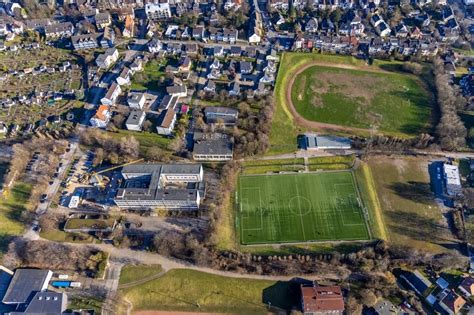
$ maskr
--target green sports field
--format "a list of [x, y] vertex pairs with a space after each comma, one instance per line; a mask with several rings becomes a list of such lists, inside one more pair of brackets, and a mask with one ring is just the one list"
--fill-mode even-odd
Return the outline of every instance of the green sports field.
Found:
[[295, 174], [240, 176], [237, 194], [238, 210], [238, 227], [242, 245], [318, 241], [359, 240], [369, 240], [370, 236], [363, 213], [363, 205], [358, 193], [356, 185], [352, 172], [347, 171], [329, 172]]

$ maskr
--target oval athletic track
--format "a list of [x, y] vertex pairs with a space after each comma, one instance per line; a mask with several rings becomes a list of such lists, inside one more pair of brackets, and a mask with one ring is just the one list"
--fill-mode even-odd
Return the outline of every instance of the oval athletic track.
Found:
[[353, 70], [360, 70], [369, 72], [390, 73], [390, 72], [379, 69], [367, 69], [350, 65], [344, 64], [338, 64], [318, 62], [316, 61], [304, 65], [294, 71], [292, 71], [285, 88], [285, 100], [286, 104], [281, 104], [287, 107], [293, 117], [295, 123], [300, 126], [305, 128], [312, 129], [323, 129], [347, 132], [368, 132], [370, 129], [359, 128], [339, 125], [308, 120], [301, 116], [297, 111], [293, 103], [291, 95], [292, 90], [294, 82], [297, 76], [302, 72], [310, 67], [315, 66], [321, 66], [344, 69]]

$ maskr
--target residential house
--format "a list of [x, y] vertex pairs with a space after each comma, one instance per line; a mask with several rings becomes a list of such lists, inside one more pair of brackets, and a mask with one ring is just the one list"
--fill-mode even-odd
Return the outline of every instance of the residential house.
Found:
[[106, 53], [101, 54], [96, 58], [96, 62], [97, 66], [103, 69], [107, 69], [117, 61], [119, 57], [119, 53], [117, 49], [115, 48], [109, 48], [104, 52]]
[[197, 161], [225, 161], [233, 159], [233, 145], [229, 135], [225, 134], [217, 133], [207, 133], [195, 132], [193, 138], [194, 142], [193, 147], [193, 159]]
[[117, 99], [121, 92], [122, 92], [120, 87], [117, 83], [113, 82], [108, 89], [106, 94], [101, 100], [101, 102], [103, 105], [112, 106], [114, 105]]
[[107, 27], [105, 28], [100, 40], [100, 46], [103, 48], [110, 48], [114, 46], [115, 38], [115, 33], [111, 27]]
[[202, 40], [204, 37], [204, 33], [205, 31], [204, 26], [197, 26], [192, 29], [192, 38], [195, 40]]
[[122, 36], [128, 38], [134, 37], [135, 33], [135, 21], [132, 15], [127, 15], [125, 19], [124, 27], [122, 31]]
[[107, 125], [110, 120], [111, 116], [110, 107], [106, 105], [100, 105], [95, 114], [90, 120], [90, 123], [92, 127], [101, 128], [106, 128]]
[[146, 101], [146, 97], [144, 93], [136, 92], [130, 92], [128, 96], [127, 102], [129, 106], [130, 107], [136, 109], [142, 109]]
[[89, 33], [91, 34], [87, 34], [77, 35], [71, 36], [71, 41], [74, 48], [74, 49], [78, 50], [85, 49], [91, 49], [98, 48], [99, 46], [98, 41], [98, 37], [101, 35], [97, 33]]
[[316, 33], [318, 30], [318, 24], [319, 24], [317, 19], [313, 17], [308, 20], [305, 25], [305, 32], [310, 33]]
[[403, 274], [400, 276], [417, 294], [422, 295], [433, 285], [428, 279], [417, 270], [413, 271], [415, 272], [410, 272], [406, 274]]
[[197, 44], [195, 43], [189, 43], [184, 45], [184, 51], [189, 55], [195, 55], [199, 52], [199, 48]]
[[70, 22], [66, 22], [62, 23], [59, 23], [45, 26], [44, 30], [45, 32], [45, 36], [48, 38], [55, 38], [53, 39], [60, 38], [69, 37], [73, 35], [74, 31], [74, 27], [72, 23]]
[[240, 84], [238, 82], [234, 81], [229, 84], [229, 90], [228, 92], [230, 96], [240, 96], [241, 94]]
[[170, 86], [166, 87], [166, 89], [167, 93], [173, 97], [177, 97], [178, 98], [187, 96], [187, 89], [186, 85], [172, 85], [174, 86]]
[[137, 131], [141, 131], [142, 129], [143, 124], [145, 120], [146, 114], [144, 111], [138, 110], [132, 110], [129, 116], [126, 121], [126, 128], [129, 130]]
[[179, 68], [178, 67], [179, 72], [190, 72], [192, 64], [192, 59], [187, 56], [185, 56], [181, 58]]
[[130, 65], [129, 67], [132, 72], [133, 73], [134, 73], [138, 72], [143, 71], [143, 60], [141, 58], [137, 57]]
[[[474, 277], [472, 276], [467, 276], [467, 277], [463, 279], [461, 283], [459, 284], [458, 288], [463, 295], [469, 299], [470, 298], [474, 296]], [[474, 165], [474, 163], [471, 164]]]
[[202, 89], [206, 92], [214, 94], [216, 91], [216, 85], [214, 81], [212, 80], [208, 80], [204, 88]]
[[145, 6], [145, 12], [147, 16], [148, 19], [152, 20], [156, 20], [169, 18], [171, 17], [171, 13], [170, 4], [169, 2], [165, 0], [166, 1], [161, 1], [158, 3], [147, 3]]
[[253, 69], [253, 66], [251, 62], [245, 61], [241, 61], [239, 64], [240, 73], [243, 74], [248, 74], [252, 73]]
[[161, 101], [159, 107], [160, 110], [165, 110], [169, 108], [175, 108], [176, 104], [177, 104], [178, 98], [170, 95], [165, 95]]
[[234, 57], [238, 57], [241, 56], [242, 52], [242, 48], [239, 46], [231, 46], [230, 48], [229, 55]]
[[289, 8], [289, 0], [270, 0], [269, 3], [269, 5], [270, 9], [274, 10], [278, 10], [287, 11]]
[[222, 46], [214, 46], [213, 49], [213, 55], [217, 57], [220, 57], [224, 56], [224, 50]]
[[238, 31], [234, 29], [224, 29], [223, 32], [223, 38], [222, 40], [227, 43], [233, 44], [237, 41], [238, 37]]
[[148, 43], [148, 48], [149, 52], [153, 53], [157, 53], [161, 51], [163, 47], [162, 43], [158, 38], [154, 37]]
[[111, 16], [109, 12], [103, 12], [101, 13], [97, 13], [94, 18], [97, 29], [102, 30], [111, 25], [112, 23]]
[[130, 69], [128, 67], [124, 67], [121, 72], [119, 76], [116, 79], [116, 81], [119, 86], [128, 85], [131, 83], [130, 75], [131, 73]]
[[171, 108], [165, 109], [167, 110], [162, 111], [159, 117], [157, 125], [157, 133], [163, 135], [167, 135], [167, 136], [171, 135], [176, 123], [176, 113], [173, 108], [169, 107]]
[[341, 287], [337, 286], [322, 286], [315, 284], [311, 285], [301, 285], [301, 308], [304, 314], [311, 315], [329, 314], [342, 315], [344, 312], [344, 301]]
[[[250, 26], [252, 27], [249, 27], [248, 38], [248, 42], [251, 44], [259, 44], [261, 41], [261, 31], [258, 27], [254, 26]], [[252, 25], [252, 23], [248, 23], [251, 25]]]
[[463, 307], [465, 305], [466, 301], [454, 291], [450, 291], [442, 298], [441, 298], [438, 304], [447, 313], [451, 315], [458, 314]]
[[216, 106], [214, 107], [206, 107], [204, 110], [205, 119], [208, 124], [214, 124], [212, 123], [222, 122], [226, 125], [233, 125], [237, 122], [238, 114], [238, 110], [233, 108]]

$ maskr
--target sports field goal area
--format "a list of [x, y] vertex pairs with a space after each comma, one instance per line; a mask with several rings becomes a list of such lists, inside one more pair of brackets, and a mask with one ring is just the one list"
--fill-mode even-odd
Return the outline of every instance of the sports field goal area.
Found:
[[243, 245], [300, 242], [366, 240], [370, 239], [370, 235], [366, 220], [363, 202], [359, 195], [356, 182], [351, 171], [331, 172], [244, 176], [240, 176], [236, 199], [237, 203], [238, 218], [237, 223], [241, 241]]

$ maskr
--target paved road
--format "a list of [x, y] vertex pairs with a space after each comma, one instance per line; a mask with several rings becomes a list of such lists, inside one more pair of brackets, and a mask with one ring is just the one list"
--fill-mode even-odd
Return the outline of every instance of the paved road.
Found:
[[58, 176], [53, 180], [53, 184], [48, 186], [47, 191], [44, 193], [48, 196], [46, 202], [40, 203], [35, 211], [37, 215], [41, 215], [45, 213], [51, 204], [52, 200], [58, 191], [61, 183], [64, 178], [66, 169], [68, 168], [72, 161], [76, 150], [78, 146], [78, 138], [73, 138], [70, 142], [70, 151], [65, 153], [61, 159], [61, 161], [63, 164], [60, 168], [58, 172]]

